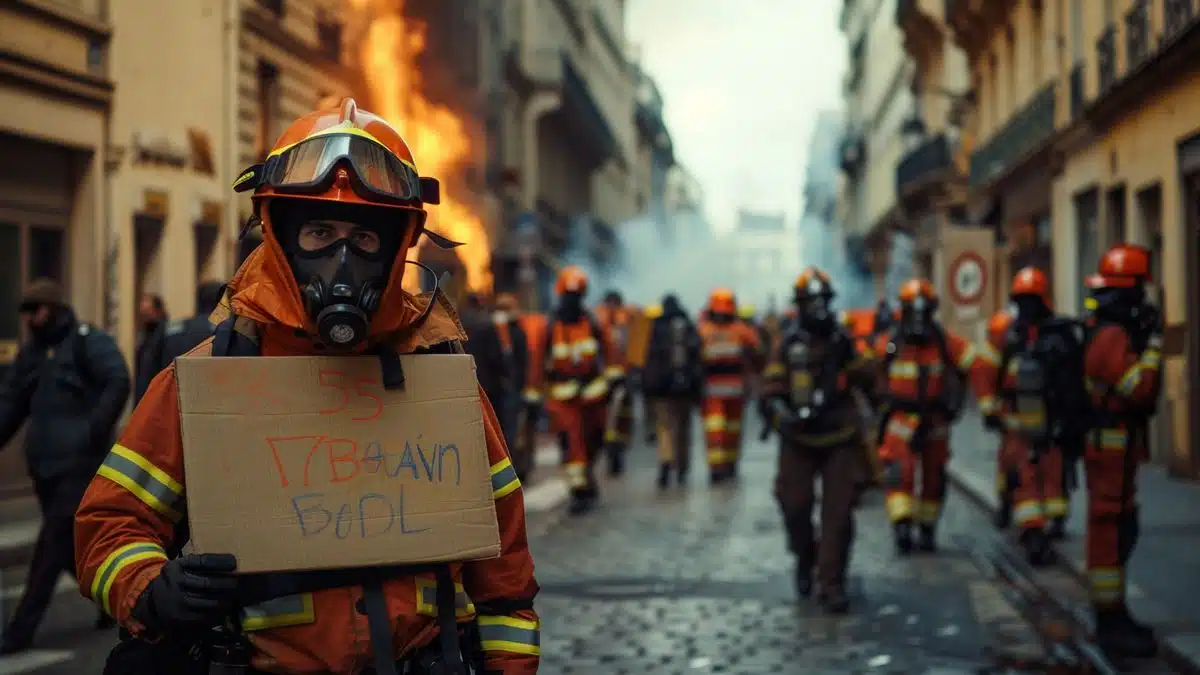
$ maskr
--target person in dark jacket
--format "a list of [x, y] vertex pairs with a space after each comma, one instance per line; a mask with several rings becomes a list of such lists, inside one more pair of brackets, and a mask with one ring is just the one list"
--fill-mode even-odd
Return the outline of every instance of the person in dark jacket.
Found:
[[494, 310], [492, 314], [493, 322], [504, 350], [506, 373], [505, 397], [502, 402], [493, 401], [509, 450], [511, 459], [519, 478], [524, 482], [533, 466], [533, 448], [518, 448], [517, 438], [521, 414], [524, 407], [522, 396], [525, 387], [529, 356], [528, 339], [520, 322], [520, 309], [516, 296], [510, 293], [499, 293], [496, 298]]
[[[469, 337], [464, 347], [466, 352], [475, 358], [477, 379], [490, 401], [503, 401], [508, 377], [503, 345], [498, 334], [491, 315], [478, 294], [467, 293], [460, 315], [461, 322]], [[507, 430], [502, 429], [507, 437]], [[503, 425], [503, 417], [499, 418]]]
[[682, 485], [686, 480], [690, 457], [692, 414], [704, 391], [704, 379], [701, 356], [701, 342], [696, 323], [691, 320], [674, 295], [668, 294], [662, 300], [660, 313], [656, 311], [648, 312], [654, 317], [650, 332], [650, 340], [646, 363], [641, 374], [644, 393], [655, 409], [660, 465], [658, 484], [661, 490], [668, 486], [672, 469], [676, 470], [678, 482]]
[[[114, 428], [123, 411], [130, 391], [130, 376], [123, 357], [112, 337], [98, 328], [78, 321], [57, 283], [47, 279], [33, 281], [18, 308], [33, 338], [21, 348], [0, 389], [0, 448], [28, 421], [25, 442], [26, 460], [42, 513], [42, 526], [35, 546], [24, 593], [0, 641], [0, 655], [27, 650], [54, 594], [61, 571], [74, 572], [74, 516], [86, 488], [113, 444]], [[110, 625], [101, 618], [97, 627]]]
[[149, 353], [153, 344], [158, 340], [169, 318], [163, 298], [157, 294], [147, 293], [140, 298], [138, 308], [138, 333], [133, 364], [135, 369], [134, 405], [140, 400], [145, 390], [142, 382], [149, 383], [156, 371], [148, 377], [143, 377], [142, 364], [148, 364], [152, 362]]
[[213, 334], [215, 327], [208, 318], [219, 303], [225, 287], [222, 282], [211, 281], [200, 284], [197, 289], [196, 300], [197, 312], [195, 316], [185, 319], [170, 319], [151, 338], [140, 358], [145, 359], [137, 364], [137, 380], [136, 391], [144, 392], [156, 375], [172, 363], [174, 359], [190, 351]]

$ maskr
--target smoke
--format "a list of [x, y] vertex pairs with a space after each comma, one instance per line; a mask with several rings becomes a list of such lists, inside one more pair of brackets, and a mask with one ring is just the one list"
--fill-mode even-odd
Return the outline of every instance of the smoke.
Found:
[[849, 258], [841, 231], [816, 213], [807, 213], [801, 218], [800, 228], [802, 259], [805, 266], [814, 265], [825, 271], [833, 279], [837, 296], [834, 303], [839, 310], [872, 306], [874, 291], [869, 275], [865, 275]]
[[898, 295], [900, 285], [916, 275], [914, 260], [915, 250], [915, 243], [912, 237], [896, 231], [892, 236], [892, 249], [890, 254], [889, 265], [885, 278], [885, 296], [893, 305]]

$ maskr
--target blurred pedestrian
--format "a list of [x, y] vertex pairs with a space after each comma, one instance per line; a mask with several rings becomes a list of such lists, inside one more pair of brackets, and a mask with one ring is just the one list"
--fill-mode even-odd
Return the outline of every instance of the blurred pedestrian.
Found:
[[[476, 293], [466, 293], [460, 313], [461, 322], [469, 337], [463, 349], [474, 357], [478, 381], [495, 408], [503, 408], [499, 402], [504, 400], [508, 376], [503, 345], [495, 327], [491, 314], [480, 295]], [[498, 415], [502, 424], [504, 419]]]
[[529, 356], [528, 338], [521, 324], [518, 303], [514, 294], [502, 293], [496, 296], [492, 319], [503, 348], [506, 376], [505, 393], [502, 401], [493, 400], [503, 433], [509, 448], [511, 458], [519, 478], [524, 481], [532, 467], [534, 448], [518, 442], [521, 413], [524, 407], [522, 393], [525, 387]]
[[135, 373], [134, 405], [140, 400], [145, 390], [143, 382], [147, 384], [153, 376], [145, 377], [141, 371], [143, 363], [153, 363], [147, 353], [157, 338], [157, 334], [164, 328], [169, 318], [163, 298], [157, 294], [147, 293], [140, 298], [137, 312], [138, 328], [134, 359]]
[[[130, 378], [124, 359], [112, 337], [100, 329], [78, 320], [57, 282], [42, 278], [30, 284], [18, 308], [32, 338], [21, 349], [0, 388], [0, 448], [27, 422], [25, 457], [43, 518], [21, 599], [0, 641], [0, 654], [11, 654], [28, 648], [52, 599], [61, 572], [74, 573], [74, 515], [87, 486], [112, 445], [115, 426], [124, 409], [130, 389]], [[103, 615], [97, 622], [98, 629], [113, 625]]]
[[704, 374], [701, 355], [701, 340], [696, 324], [688, 316], [675, 295], [667, 294], [659, 307], [654, 308], [648, 353], [643, 373], [643, 390], [651, 408], [655, 410], [654, 419], [658, 427], [659, 468], [658, 485], [661, 490], [667, 488], [674, 470], [679, 484], [685, 484], [690, 462], [692, 419], [694, 410], [702, 399], [704, 391]]
[[219, 281], [208, 281], [199, 285], [196, 292], [197, 314], [187, 319], [170, 319], [150, 337], [136, 368], [137, 378], [136, 390], [143, 393], [156, 375], [172, 363], [174, 359], [190, 351], [213, 334], [215, 327], [210, 321], [209, 315], [216, 309], [226, 286]]

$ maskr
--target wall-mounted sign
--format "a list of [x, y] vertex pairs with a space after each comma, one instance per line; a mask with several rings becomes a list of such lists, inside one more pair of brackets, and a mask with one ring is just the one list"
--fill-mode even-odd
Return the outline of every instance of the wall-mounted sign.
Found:
[[188, 148], [175, 142], [163, 135], [153, 135], [142, 132], [134, 132], [131, 143], [133, 163], [168, 166], [178, 168], [183, 168], [188, 165], [189, 155]]
[[210, 137], [206, 131], [194, 128], [188, 128], [188, 134], [192, 167], [198, 173], [211, 176], [215, 174], [215, 162]]
[[950, 288], [950, 293], [955, 302], [961, 305], [972, 305], [978, 303], [983, 297], [987, 278], [986, 263], [980, 255], [973, 251], [964, 251], [951, 263], [949, 272]]

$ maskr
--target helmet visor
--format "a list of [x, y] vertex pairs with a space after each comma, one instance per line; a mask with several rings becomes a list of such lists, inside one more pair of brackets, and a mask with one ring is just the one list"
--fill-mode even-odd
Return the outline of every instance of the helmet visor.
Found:
[[282, 192], [303, 192], [321, 189], [333, 173], [334, 167], [340, 163], [349, 165], [353, 182], [371, 194], [401, 201], [420, 200], [420, 180], [414, 168], [401, 160], [382, 145], [364, 136], [347, 134], [327, 134], [313, 137], [287, 148], [268, 158], [263, 170], [263, 182]]

